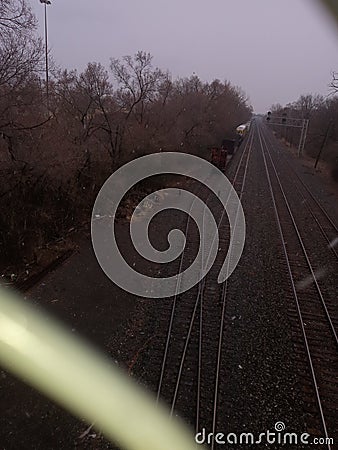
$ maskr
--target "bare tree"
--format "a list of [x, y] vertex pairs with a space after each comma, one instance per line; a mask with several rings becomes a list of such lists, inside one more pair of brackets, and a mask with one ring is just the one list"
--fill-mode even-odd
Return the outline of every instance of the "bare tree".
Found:
[[38, 73], [42, 67], [40, 65], [43, 55], [43, 48], [41, 40], [36, 38], [35, 34], [37, 23], [30, 7], [25, 0], [0, 0], [0, 33], [1, 37], [0, 42], [0, 87], [6, 84], [13, 88], [21, 83], [33, 73]]
[[35, 37], [36, 21], [31, 9], [27, 4], [25, 0], [0, 0], [0, 31], [1, 35], [0, 44], [0, 96], [5, 96], [18, 87], [22, 87], [23, 83], [41, 70], [42, 66], [43, 50], [42, 40]]
[[332, 80], [330, 84], [330, 86], [332, 89], [334, 93], [338, 93], [338, 72], [333, 72], [332, 75]]
[[31, 10], [30, 6], [28, 6], [26, 0], [0, 0], [0, 30], [2, 34], [7, 31], [8, 32], [29, 32], [36, 27], [36, 19]]
[[[148, 53], [140, 51], [133, 56], [124, 56], [121, 61], [112, 57], [110, 66], [114, 77], [119, 86], [118, 97], [120, 104], [126, 113], [126, 120], [128, 120], [131, 114], [135, 114], [137, 120], [142, 124], [146, 102], [152, 102], [158, 93], [159, 88], [161, 84], [166, 78], [166, 74], [158, 68], [154, 68], [152, 64], [153, 57]], [[138, 112], [135, 111], [138, 106]]]
[[41, 39], [30, 39], [25, 36], [13, 32], [9, 33], [4, 33], [0, 42], [0, 88], [3, 86], [7, 86], [7, 88], [13, 89], [19, 86], [33, 74], [39, 73], [41, 69], [43, 49]]
[[107, 99], [111, 98], [112, 92], [112, 87], [107, 72], [101, 64], [93, 63], [89, 63], [84, 72], [78, 74], [76, 70], [59, 72], [55, 88], [58, 99], [62, 102], [61, 108], [68, 112], [81, 122], [83, 130], [90, 134], [92, 126], [92, 120], [99, 111], [103, 116], [106, 112]]
[[301, 95], [298, 100], [291, 105], [294, 110], [298, 112], [301, 118], [306, 119], [310, 119], [311, 116], [315, 110], [319, 108], [324, 101], [324, 100], [323, 96], [317, 94], [315, 95], [311, 94], [307, 94], [305, 95]]
[[[37, 90], [39, 83], [37, 76], [42, 66], [43, 48], [41, 40], [35, 37], [36, 21], [31, 9], [26, 0], [0, 0], [0, 129], [1, 136], [7, 145], [7, 148], [12, 160], [19, 160], [18, 153], [18, 148], [14, 148], [20, 140], [19, 135], [25, 129], [30, 130], [45, 121], [40, 115], [40, 108], [38, 104], [40, 98]], [[35, 114], [30, 114], [30, 108], [34, 104]]]
[[114, 100], [113, 95], [113, 89], [109, 79], [108, 73], [102, 65], [97, 63], [89, 63], [84, 71], [79, 74], [75, 71], [64, 71], [59, 74], [55, 89], [58, 101], [58, 107], [60, 111], [59, 120], [62, 121], [66, 114], [69, 135], [75, 142], [83, 145], [85, 154], [89, 157], [88, 142], [93, 143], [93, 140], [99, 141], [102, 147], [108, 151], [113, 166], [116, 164], [118, 156], [120, 144], [119, 125], [121, 118], [120, 109]]

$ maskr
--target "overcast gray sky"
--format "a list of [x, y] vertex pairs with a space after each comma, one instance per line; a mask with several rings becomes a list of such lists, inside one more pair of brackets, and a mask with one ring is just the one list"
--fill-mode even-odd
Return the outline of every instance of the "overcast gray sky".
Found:
[[[83, 69], [87, 62], [96, 61], [108, 66], [110, 57], [119, 57], [133, 54], [140, 50], [149, 51], [154, 57], [154, 64], [164, 69], [169, 69], [173, 76], [190, 76], [194, 71], [203, 80], [226, 79], [243, 88], [247, 93], [256, 112], [264, 112], [274, 103], [285, 103], [295, 100], [303, 93], [315, 93], [328, 94], [331, 72], [338, 69], [338, 30], [329, 17], [320, 9], [317, 0], [112, 0], [52, 0], [52, 5], [48, 7], [50, 46], [56, 61], [61, 67]], [[40, 22], [40, 32], [43, 32], [43, 7], [38, 0], [30, 0], [34, 10]]]

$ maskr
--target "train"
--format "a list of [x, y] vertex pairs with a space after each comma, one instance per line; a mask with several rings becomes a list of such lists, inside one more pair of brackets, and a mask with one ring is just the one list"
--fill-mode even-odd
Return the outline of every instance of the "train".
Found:
[[227, 159], [228, 155], [226, 149], [217, 147], [212, 147], [210, 153], [211, 151], [211, 163], [216, 167], [223, 172], [225, 171], [227, 163]]
[[211, 163], [223, 172], [225, 171], [227, 163], [229, 159], [234, 153], [238, 145], [235, 139], [223, 139], [220, 147], [212, 147], [210, 151], [210, 157]]
[[247, 122], [247, 123], [239, 125], [236, 129], [237, 134], [243, 137], [245, 136], [250, 129], [250, 122]]
[[213, 165], [223, 172], [225, 171], [228, 161], [232, 157], [236, 150], [240, 145], [245, 136], [250, 128], [250, 122], [240, 125], [236, 128], [236, 132], [237, 136], [236, 139], [223, 139], [220, 147], [215, 146], [210, 149], [210, 160]]

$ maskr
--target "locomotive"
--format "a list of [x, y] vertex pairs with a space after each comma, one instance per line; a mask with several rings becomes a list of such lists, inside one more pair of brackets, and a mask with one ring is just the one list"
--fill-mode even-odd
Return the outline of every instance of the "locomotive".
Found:
[[250, 128], [250, 122], [240, 125], [236, 128], [237, 138], [235, 139], [223, 139], [221, 147], [212, 147], [210, 153], [210, 157], [211, 163], [223, 172], [224, 172], [227, 164], [228, 159], [234, 154], [236, 150], [241, 144], [245, 136]]
[[236, 129], [237, 134], [243, 137], [246, 135], [250, 128], [250, 122], [247, 122], [249, 123], [239, 125]]

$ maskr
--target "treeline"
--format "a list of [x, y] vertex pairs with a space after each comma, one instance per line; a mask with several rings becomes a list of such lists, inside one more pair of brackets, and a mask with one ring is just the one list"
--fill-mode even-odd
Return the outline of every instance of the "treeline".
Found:
[[36, 21], [25, 0], [0, 1], [0, 255], [0, 263], [14, 263], [32, 258], [40, 246], [61, 236], [69, 228], [89, 218], [92, 205], [102, 183], [117, 167], [136, 157], [158, 151], [184, 151], [206, 156], [208, 146], [219, 144], [222, 138], [233, 135], [236, 126], [250, 118], [252, 111], [244, 92], [225, 81], [215, 80], [210, 83], [203, 82], [196, 76], [173, 80], [169, 72], [154, 67], [152, 55], [143, 51], [120, 59], [112, 58], [108, 69], [97, 63], [89, 63], [83, 72], [56, 69], [52, 66], [48, 100], [43, 70], [43, 45], [36, 35]]
[[[325, 161], [330, 168], [332, 176], [338, 183], [338, 97], [333, 95], [325, 98], [319, 95], [306, 94], [308, 95], [301, 95], [298, 100], [285, 106], [277, 105], [272, 106], [271, 110], [273, 115], [282, 117], [284, 113], [287, 118], [309, 119], [309, 126], [305, 148], [306, 154], [313, 158], [314, 165], [319, 156], [321, 161]], [[300, 138], [300, 129], [290, 127], [285, 129], [275, 127], [275, 131], [292, 145], [297, 146]], [[338, 93], [338, 83], [334, 76], [331, 86], [333, 90], [332, 94]]]

